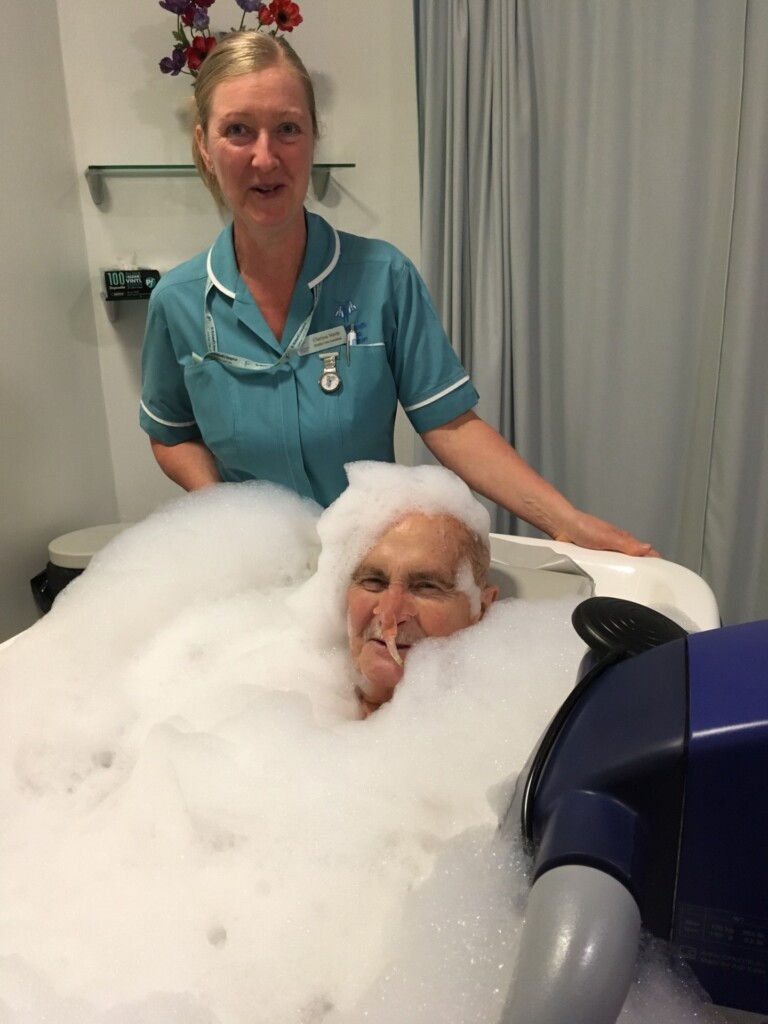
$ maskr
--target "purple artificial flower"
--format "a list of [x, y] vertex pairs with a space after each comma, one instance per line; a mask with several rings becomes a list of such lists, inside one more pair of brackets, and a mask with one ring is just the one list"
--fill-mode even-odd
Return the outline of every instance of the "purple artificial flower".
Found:
[[178, 16], [183, 15], [186, 11], [190, 4], [190, 0], [159, 0], [159, 6], [164, 9]]
[[162, 73], [177, 76], [184, 67], [187, 61], [183, 48], [180, 46], [174, 48], [170, 57], [163, 58], [158, 64]]
[[260, 0], [236, 0], [237, 5], [246, 13], [251, 13], [260, 10], [265, 4]]
[[201, 8], [196, 8], [192, 20], [192, 26], [194, 29], [199, 31], [208, 28], [210, 19], [206, 10]]

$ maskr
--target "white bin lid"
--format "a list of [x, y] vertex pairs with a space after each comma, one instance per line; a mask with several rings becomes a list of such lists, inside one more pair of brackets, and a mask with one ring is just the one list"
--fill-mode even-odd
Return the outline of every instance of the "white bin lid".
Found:
[[65, 534], [51, 541], [48, 548], [50, 562], [62, 568], [85, 569], [89, 563], [93, 555], [124, 530], [134, 524], [128, 523], [117, 523], [86, 528]]

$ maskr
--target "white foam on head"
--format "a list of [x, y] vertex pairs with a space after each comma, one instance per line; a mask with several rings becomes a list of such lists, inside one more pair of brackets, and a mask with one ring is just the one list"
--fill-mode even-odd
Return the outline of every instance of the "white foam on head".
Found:
[[[375, 1020], [426, 1024], [493, 1020], [511, 971], [525, 894], [525, 863], [518, 852], [499, 845], [489, 794], [508, 785], [573, 682], [583, 647], [569, 626], [572, 601], [496, 603], [478, 625], [444, 640], [426, 640], [413, 650], [392, 703], [359, 721], [346, 642], [335, 649], [317, 641], [316, 619], [328, 611], [322, 601], [296, 616], [294, 598], [317, 580], [308, 578], [317, 550], [316, 509], [274, 488], [224, 486], [184, 498], [113, 541], [42, 622], [0, 653], [0, 1012], [3, 1024], [48, 1020], [69, 1024], [369, 1024]], [[674, 1005], [677, 1024], [702, 1007], [670, 983], [660, 997], [645, 986], [632, 1024], [666, 1024], [664, 1006]]]
[[480, 614], [481, 608], [481, 591], [479, 585], [476, 583], [469, 560], [465, 558], [460, 563], [457, 570], [455, 585], [458, 591], [465, 594], [469, 602], [470, 610], [470, 615], [474, 618]]
[[471, 532], [487, 540], [490, 528], [490, 518], [486, 509], [475, 499], [467, 485], [457, 476], [443, 467], [425, 466], [410, 467], [393, 464], [370, 462], [357, 462], [345, 466], [350, 485], [335, 502], [321, 515], [318, 526], [322, 547], [319, 569], [341, 570], [348, 578], [365, 553], [386, 530], [407, 513], [412, 512], [428, 515], [448, 514], [463, 522]]
[[328, 613], [322, 625], [328, 636], [334, 635], [334, 625], [343, 606], [349, 579], [365, 554], [384, 532], [409, 513], [432, 515], [448, 514], [464, 523], [468, 530], [487, 542], [490, 528], [490, 517], [484, 506], [479, 503], [465, 483], [452, 472], [442, 467], [428, 465], [412, 467], [383, 463], [362, 461], [345, 465], [350, 485], [331, 506], [323, 512], [317, 525], [321, 546], [317, 576], [299, 599], [314, 604], [324, 602]]

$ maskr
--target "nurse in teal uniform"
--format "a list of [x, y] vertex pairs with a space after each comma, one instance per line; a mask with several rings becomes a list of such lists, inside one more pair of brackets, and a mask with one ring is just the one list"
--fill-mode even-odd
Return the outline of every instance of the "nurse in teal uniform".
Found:
[[361, 459], [394, 461], [394, 421], [398, 400], [430, 451], [478, 492], [557, 539], [635, 554], [652, 554], [651, 548], [610, 524], [578, 510], [528, 466], [497, 432], [473, 413], [478, 395], [445, 336], [422, 280], [408, 259], [388, 243], [345, 234], [304, 209], [317, 135], [317, 119], [311, 78], [288, 42], [262, 33], [244, 31], [227, 37], [207, 56], [196, 79], [196, 163], [213, 196], [231, 210], [232, 222], [208, 250], [164, 275], [151, 297], [142, 360], [143, 380], [140, 418], [161, 469], [184, 489], [194, 490], [222, 481], [271, 480], [327, 505], [346, 487], [344, 463]]

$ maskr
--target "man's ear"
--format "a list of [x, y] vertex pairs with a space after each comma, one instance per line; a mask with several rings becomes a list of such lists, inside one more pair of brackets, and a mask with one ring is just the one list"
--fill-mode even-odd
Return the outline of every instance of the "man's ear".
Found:
[[481, 593], [481, 607], [480, 618], [482, 618], [491, 604], [495, 602], [499, 594], [499, 587], [496, 585], [492, 585], [483, 589]]

